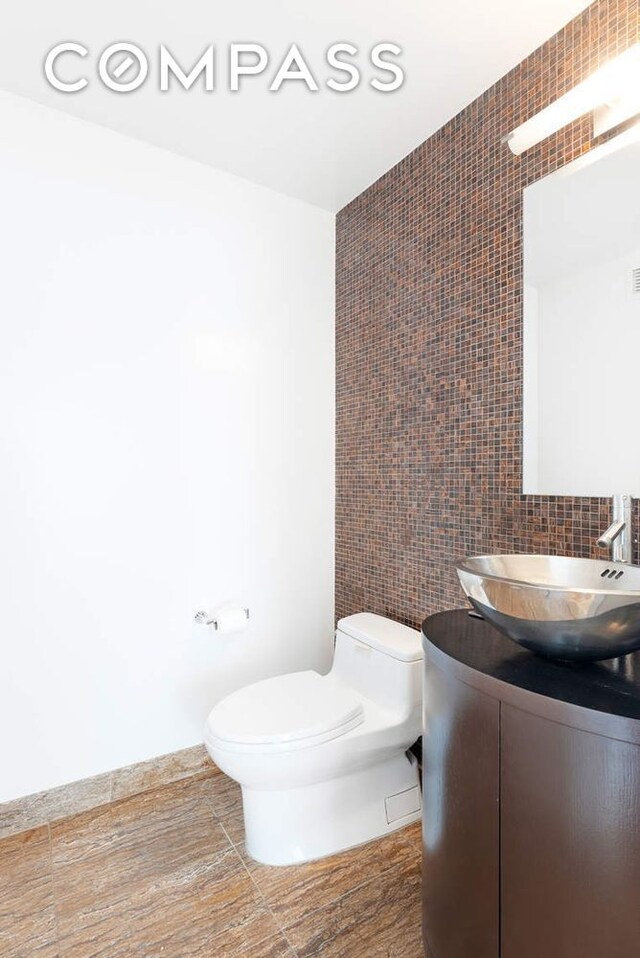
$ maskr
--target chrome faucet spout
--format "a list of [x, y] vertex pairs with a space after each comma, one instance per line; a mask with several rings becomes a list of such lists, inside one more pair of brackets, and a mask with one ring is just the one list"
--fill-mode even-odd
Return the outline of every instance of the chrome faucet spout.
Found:
[[628, 495], [614, 495], [612, 499], [613, 513], [613, 521], [606, 531], [596, 540], [598, 546], [611, 549], [612, 560], [629, 564], [633, 563], [633, 541], [631, 524], [632, 514], [632, 497]]
[[620, 534], [621, 535], [626, 525], [623, 520], [618, 520], [613, 522], [608, 528], [597, 540], [597, 545], [601, 547], [611, 547]]

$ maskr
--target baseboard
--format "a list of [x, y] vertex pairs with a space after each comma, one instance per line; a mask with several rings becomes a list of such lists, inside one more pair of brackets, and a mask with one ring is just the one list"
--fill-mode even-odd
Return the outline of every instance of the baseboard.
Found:
[[21, 832], [75, 815], [181, 779], [202, 773], [214, 767], [206, 752], [204, 745], [198, 745], [99, 775], [0, 804], [0, 838]]

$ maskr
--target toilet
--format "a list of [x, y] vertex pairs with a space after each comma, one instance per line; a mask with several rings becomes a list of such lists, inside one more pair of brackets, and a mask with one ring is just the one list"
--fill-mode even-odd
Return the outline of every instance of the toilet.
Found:
[[314, 671], [297, 672], [263, 680], [232, 693], [213, 708], [206, 723], [205, 744], [214, 763], [242, 787], [246, 851], [256, 861], [271, 865], [288, 865], [325, 857], [385, 835], [421, 818], [421, 798], [418, 763], [409, 750], [421, 733], [421, 633], [384, 617], [366, 612], [342, 618], [337, 624], [333, 668], [325, 677]]

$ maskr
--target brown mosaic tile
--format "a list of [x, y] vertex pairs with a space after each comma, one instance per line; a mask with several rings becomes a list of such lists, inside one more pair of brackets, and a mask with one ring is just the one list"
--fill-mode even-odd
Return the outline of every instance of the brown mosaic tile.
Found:
[[640, 0], [599, 0], [337, 214], [337, 453], [336, 608], [338, 618], [365, 608], [416, 626], [427, 613], [465, 605], [452, 562], [459, 556], [488, 552], [547, 552], [583, 556], [596, 555], [595, 538], [610, 522], [609, 500], [528, 496], [521, 495], [522, 381], [522, 188], [589, 149], [591, 123], [583, 119], [517, 159], [501, 141], [504, 135], [587, 76], [605, 60], [640, 40]]

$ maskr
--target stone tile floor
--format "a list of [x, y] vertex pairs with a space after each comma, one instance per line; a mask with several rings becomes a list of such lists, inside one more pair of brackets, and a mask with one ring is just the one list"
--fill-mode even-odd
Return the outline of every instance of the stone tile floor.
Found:
[[239, 786], [215, 770], [48, 825], [0, 841], [0, 958], [250, 958], [423, 958], [420, 937], [420, 832], [417, 824], [360, 848], [318, 862], [281, 869], [258, 865], [244, 851]]

